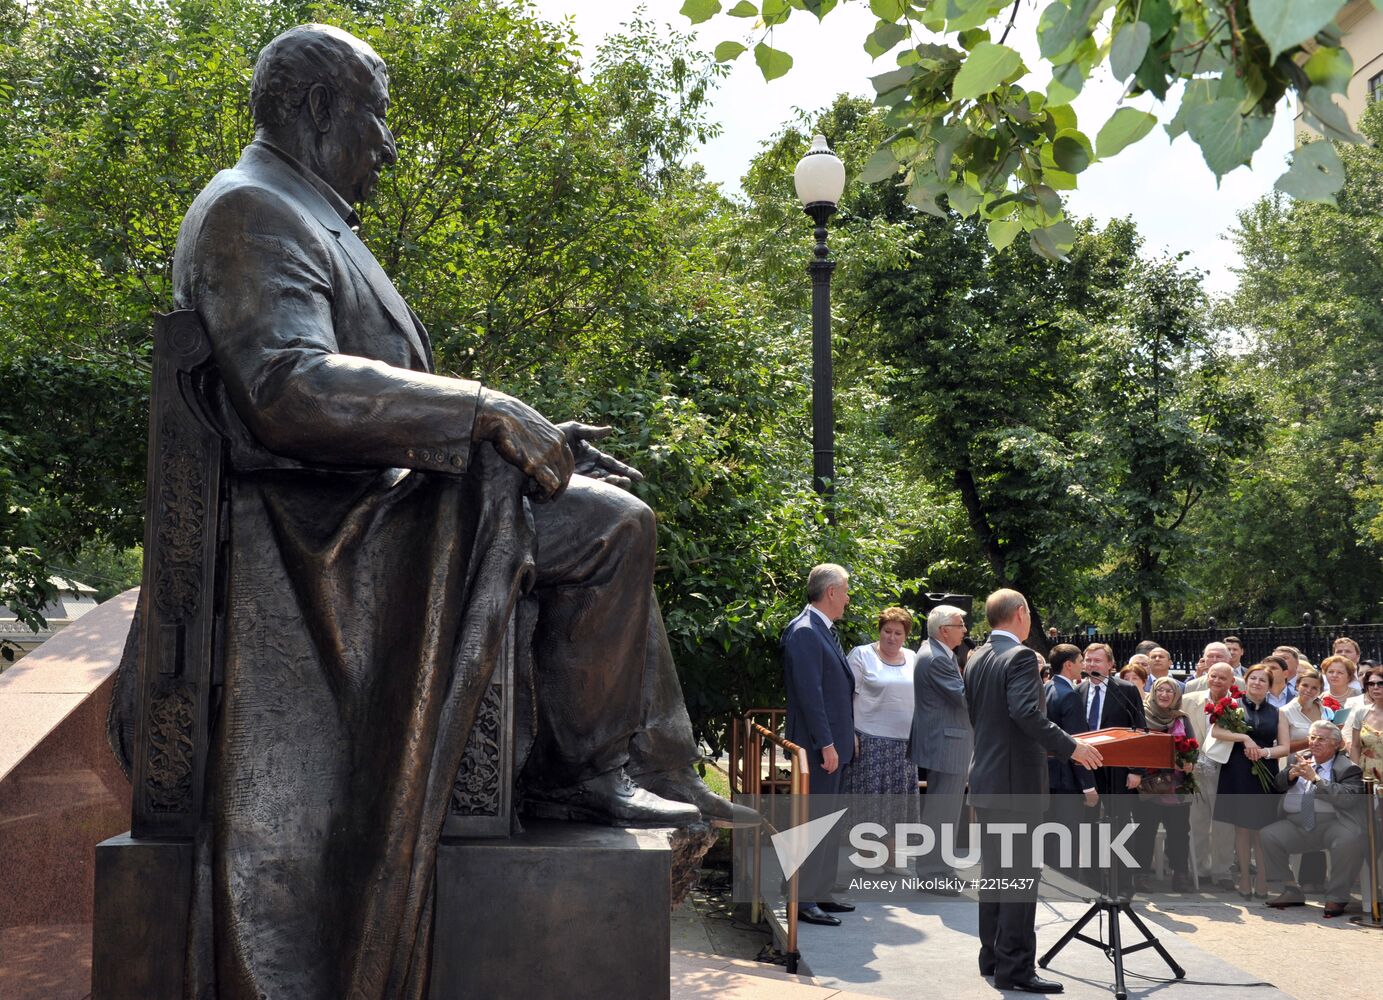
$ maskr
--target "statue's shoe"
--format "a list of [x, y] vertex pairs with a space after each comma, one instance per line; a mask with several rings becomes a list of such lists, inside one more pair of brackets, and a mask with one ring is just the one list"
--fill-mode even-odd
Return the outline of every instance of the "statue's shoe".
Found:
[[713, 826], [727, 828], [755, 828], [762, 822], [761, 814], [746, 806], [732, 802], [713, 792], [702, 780], [691, 766], [683, 769], [638, 776], [638, 781], [646, 789], [663, 798], [690, 804], [698, 809], [702, 817]]
[[565, 788], [552, 790], [528, 790], [526, 812], [538, 818], [583, 821], [621, 827], [681, 827], [700, 822], [701, 814], [694, 806], [678, 801], [671, 801], [636, 785], [622, 768]]

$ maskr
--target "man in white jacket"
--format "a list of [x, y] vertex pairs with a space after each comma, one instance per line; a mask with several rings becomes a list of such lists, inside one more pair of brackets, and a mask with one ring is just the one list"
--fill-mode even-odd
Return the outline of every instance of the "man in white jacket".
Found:
[[1193, 855], [1199, 876], [1216, 880], [1229, 880], [1229, 866], [1233, 856], [1233, 827], [1212, 819], [1220, 768], [1229, 758], [1232, 744], [1214, 739], [1211, 733], [1205, 706], [1227, 695], [1234, 680], [1233, 668], [1225, 661], [1211, 666], [1206, 673], [1206, 689], [1185, 693], [1182, 706], [1190, 720], [1194, 735], [1201, 746], [1194, 772], [1198, 790], [1191, 803], [1190, 821]]

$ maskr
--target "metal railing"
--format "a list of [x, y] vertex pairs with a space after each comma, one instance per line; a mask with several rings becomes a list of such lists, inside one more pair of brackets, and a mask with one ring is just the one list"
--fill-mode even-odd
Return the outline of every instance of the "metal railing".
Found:
[[1191, 674], [1206, 645], [1230, 635], [1240, 637], [1245, 649], [1243, 663], [1256, 663], [1278, 646], [1287, 645], [1300, 649], [1312, 663], [1317, 665], [1330, 654], [1333, 642], [1338, 637], [1347, 636], [1359, 643], [1362, 658], [1383, 662], [1383, 624], [1363, 623], [1315, 624], [1311, 615], [1305, 614], [1301, 626], [1269, 626], [1219, 625], [1211, 618], [1205, 627], [1170, 628], [1157, 629], [1147, 636], [1136, 630], [1090, 631], [1060, 635], [1049, 641], [1073, 644], [1083, 649], [1094, 641], [1112, 646], [1118, 665], [1126, 663], [1140, 642], [1149, 638], [1168, 650], [1172, 657], [1174, 673]]
[[[756, 924], [763, 918], [762, 865], [763, 838], [765, 827], [771, 835], [780, 832], [769, 818], [778, 816], [775, 799], [781, 794], [789, 796], [790, 827], [807, 822], [807, 796], [809, 792], [808, 758], [805, 749], [779, 735], [777, 730], [785, 709], [750, 709], [732, 721], [730, 757], [730, 784], [732, 793], [743, 797], [765, 820], [753, 829], [749, 863], [752, 871], [751, 921]], [[786, 971], [796, 974], [801, 955], [797, 945], [798, 928], [799, 875], [795, 871], [787, 880], [786, 929]], [[788, 766], [786, 776], [782, 774], [778, 759], [780, 749]]]

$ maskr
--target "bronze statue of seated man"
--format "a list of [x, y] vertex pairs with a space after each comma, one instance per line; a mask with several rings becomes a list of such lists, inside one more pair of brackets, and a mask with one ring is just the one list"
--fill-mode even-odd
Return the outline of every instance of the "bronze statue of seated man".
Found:
[[680, 826], [703, 820], [723, 824], [757, 818], [707, 790], [692, 768], [696, 747], [652, 587], [656, 525], [651, 510], [623, 487], [639, 475], [590, 443], [609, 431], [577, 423], [555, 425], [525, 403], [473, 381], [434, 374], [427, 331], [358, 236], [355, 210], [398, 154], [386, 118], [389, 99], [385, 64], [366, 43], [333, 27], [307, 24], [279, 35], [260, 54], [251, 88], [256, 137], [234, 166], [216, 175], [190, 206], [180, 230], [173, 270], [175, 306], [197, 313], [210, 341], [217, 375], [207, 401], [228, 441], [229, 559], [222, 694], [212, 738], [196, 906], [217, 928], [189, 974], [220, 996], [412, 996], [424, 967], [440, 806], [455, 773], [458, 693], [475, 679], [464, 666], [484, 659], [520, 591], [530, 587], [538, 606], [533, 652], [538, 724], [524, 783], [530, 813], [629, 826]]

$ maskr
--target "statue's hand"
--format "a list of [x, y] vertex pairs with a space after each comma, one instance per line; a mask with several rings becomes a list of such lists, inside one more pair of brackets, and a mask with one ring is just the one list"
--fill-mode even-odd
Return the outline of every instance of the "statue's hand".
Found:
[[557, 425], [564, 433], [575, 459], [575, 471], [584, 476], [601, 480], [623, 489], [629, 489], [633, 483], [644, 480], [643, 473], [595, 447], [589, 442], [607, 437], [612, 433], [612, 427], [589, 425], [575, 421], [568, 421]]
[[546, 500], [556, 499], [565, 490], [576, 465], [566, 432], [553, 424], [531, 407], [508, 394], [486, 389], [483, 394], [476, 412], [474, 436], [480, 440], [490, 441], [503, 459], [521, 470], [530, 477], [536, 498]]

